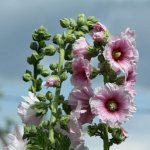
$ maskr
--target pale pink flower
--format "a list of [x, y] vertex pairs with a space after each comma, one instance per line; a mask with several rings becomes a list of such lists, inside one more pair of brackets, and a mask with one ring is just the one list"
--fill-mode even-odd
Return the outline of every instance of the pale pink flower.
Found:
[[81, 108], [81, 104], [79, 101], [78, 104], [76, 108], [76, 109], [71, 112], [71, 116], [70, 120], [68, 124], [69, 132], [69, 137], [71, 141], [71, 146], [69, 147], [73, 148], [76, 148], [80, 145], [84, 143], [83, 132], [81, 124], [79, 120], [80, 116]]
[[75, 57], [80, 55], [84, 56], [84, 58], [89, 60], [91, 57], [88, 51], [88, 43], [87, 43], [85, 38], [83, 37], [79, 37], [81, 38], [77, 39], [73, 45], [73, 56]]
[[41, 123], [42, 119], [42, 117], [41, 116], [37, 116], [36, 113], [36, 111], [32, 108], [34, 104], [38, 103], [39, 101], [35, 95], [31, 92], [29, 92], [29, 96], [23, 96], [21, 97], [25, 100], [21, 102], [18, 107], [18, 114], [19, 114], [21, 118], [23, 123], [27, 125], [33, 125], [31, 124], [38, 125]]
[[114, 84], [108, 83], [102, 88], [98, 88], [96, 89], [95, 96], [90, 99], [90, 102], [92, 113], [99, 116], [99, 117], [103, 123], [106, 123], [111, 126], [119, 126], [124, 122], [130, 119], [135, 111], [135, 107], [132, 96], [131, 95], [128, 90], [126, 90], [124, 86], [118, 86]]
[[125, 31], [125, 32], [120, 33], [123, 35], [121, 36], [124, 36], [131, 41], [131, 42], [134, 46], [136, 44], [135, 39], [135, 31], [130, 29], [131, 28], [127, 28]]
[[91, 123], [94, 117], [94, 116], [91, 112], [91, 110], [89, 102], [90, 99], [93, 95], [93, 91], [91, 87], [87, 86], [82, 86], [84, 87], [75, 87], [71, 92], [69, 96], [69, 105], [71, 105], [71, 107], [74, 111], [76, 108], [79, 101], [81, 103], [80, 118], [79, 117], [81, 124], [90, 123]]
[[71, 83], [75, 86], [91, 85], [90, 84], [90, 75], [92, 71], [92, 67], [87, 59], [84, 59], [84, 57], [80, 55], [81, 56], [75, 57], [74, 61], [73, 59], [72, 67], [73, 73], [71, 79]]
[[68, 131], [65, 130], [61, 128], [59, 123], [56, 124], [55, 129], [55, 130], [60, 132], [64, 135], [68, 136], [71, 142], [70, 149], [79, 150], [89, 150], [84, 144], [85, 140], [84, 142], [83, 131], [82, 126], [79, 120], [80, 116], [81, 108], [81, 104], [79, 101], [78, 104], [75, 110], [71, 111], [70, 118], [70, 122], [69, 120], [67, 127], [68, 125]]
[[15, 129], [14, 133], [8, 135], [9, 146], [8, 144], [8, 146], [3, 148], [2, 150], [26, 150], [26, 142], [23, 140], [24, 128], [23, 126], [17, 126]]
[[97, 22], [91, 31], [90, 32], [91, 37], [92, 35], [93, 40], [99, 42], [103, 41], [105, 37], [105, 33], [107, 30], [107, 29], [102, 23], [98, 22], [98, 24]]
[[58, 76], [53, 76], [55, 75], [51, 76], [50, 76], [47, 81], [45, 81], [41, 84], [43, 85], [47, 87], [47, 88], [52, 87], [54, 87], [60, 85], [60, 80]]
[[139, 57], [137, 49], [136, 50], [134, 43], [133, 45], [133, 40], [130, 39], [127, 31], [126, 33], [122, 34], [119, 36], [109, 38], [108, 43], [106, 46], [104, 51], [103, 54], [106, 60], [110, 63], [113, 70], [117, 72], [121, 70], [123, 73], [127, 73], [134, 64], [135, 66], [138, 60], [138, 56]]

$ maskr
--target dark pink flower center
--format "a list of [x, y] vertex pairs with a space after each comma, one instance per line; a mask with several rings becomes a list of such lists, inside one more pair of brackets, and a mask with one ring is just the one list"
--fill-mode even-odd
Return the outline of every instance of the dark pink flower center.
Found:
[[122, 56], [122, 52], [118, 49], [117, 50], [113, 50], [112, 55], [113, 59], [115, 60], [119, 60]]
[[113, 112], [118, 111], [119, 107], [118, 101], [117, 103], [115, 100], [108, 100], [106, 103], [106, 108], [111, 112]]

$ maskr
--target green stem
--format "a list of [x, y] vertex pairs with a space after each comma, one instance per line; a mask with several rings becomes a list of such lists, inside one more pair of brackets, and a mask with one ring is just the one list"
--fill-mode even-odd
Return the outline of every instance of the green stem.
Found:
[[[52, 144], [56, 143], [55, 142], [54, 135], [54, 127], [58, 118], [57, 110], [58, 108], [58, 102], [61, 90], [61, 83], [60, 86], [56, 88], [55, 95], [55, 97], [53, 101], [52, 102], [51, 107], [51, 111], [50, 126], [49, 137]], [[64, 49], [60, 49], [59, 57], [58, 68], [58, 76], [60, 76], [62, 72], [64, 59]]]
[[109, 126], [105, 125], [103, 133], [104, 133], [104, 139], [103, 140], [104, 144], [103, 142], [104, 150], [109, 150], [110, 145], [109, 144], [108, 131], [108, 127]]

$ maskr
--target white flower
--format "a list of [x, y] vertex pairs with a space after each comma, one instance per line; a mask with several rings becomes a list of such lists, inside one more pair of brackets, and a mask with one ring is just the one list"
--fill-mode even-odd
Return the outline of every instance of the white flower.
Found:
[[42, 119], [42, 117], [40, 116], [36, 116], [36, 113], [34, 109], [32, 109], [32, 106], [38, 102], [39, 102], [39, 101], [35, 95], [33, 93], [29, 92], [29, 97], [27, 96], [23, 96], [21, 97], [25, 100], [21, 102], [18, 107], [18, 114], [19, 114], [21, 118], [23, 123], [27, 125], [33, 125], [31, 124], [38, 125], [41, 123]]
[[23, 126], [16, 126], [14, 133], [8, 135], [9, 146], [8, 144], [8, 146], [3, 148], [2, 150], [26, 150], [26, 145], [25, 141], [23, 141], [22, 137], [23, 139], [24, 130]]

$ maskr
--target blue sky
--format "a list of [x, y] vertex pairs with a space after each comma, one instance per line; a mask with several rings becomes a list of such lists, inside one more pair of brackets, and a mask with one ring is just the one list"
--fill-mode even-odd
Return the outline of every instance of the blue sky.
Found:
[[[16, 108], [20, 100], [22, 95], [27, 95], [28, 85], [22, 81], [22, 75], [27, 68], [29, 68], [26, 62], [26, 57], [30, 55], [31, 51], [29, 47], [33, 30], [41, 25], [47, 26], [49, 32], [53, 35], [57, 33], [61, 33], [63, 31], [58, 24], [60, 19], [66, 17], [76, 17], [80, 13], [84, 13], [87, 15], [94, 15], [104, 24], [105, 24], [112, 34], [117, 34], [123, 31], [128, 27], [130, 27], [136, 31], [136, 39], [137, 45], [140, 55], [140, 60], [138, 64], [137, 89], [136, 105], [139, 111], [132, 120], [126, 123], [125, 127], [129, 132], [130, 137], [125, 143], [118, 147], [114, 147], [114, 150], [136, 149], [137, 150], [149, 150], [150, 143], [146, 139], [150, 138], [149, 132], [150, 130], [150, 82], [149, 78], [150, 76], [150, 59], [149, 61], [150, 53], [150, 1], [148, 0], [81, 0], [28, 0], [24, 1], [16, 0], [0, 0], [0, 86], [5, 95], [0, 102], [0, 120], [3, 120], [4, 116], [8, 116], [18, 120], [19, 123], [19, 118], [16, 112]], [[87, 137], [87, 144], [90, 145], [90, 150], [97, 150], [93, 145], [99, 143], [94, 139], [90, 140]], [[140, 109], [144, 108], [148, 109], [146, 114]], [[48, 59], [43, 62], [46, 65], [50, 64]], [[63, 91], [67, 94], [67, 91]]]

